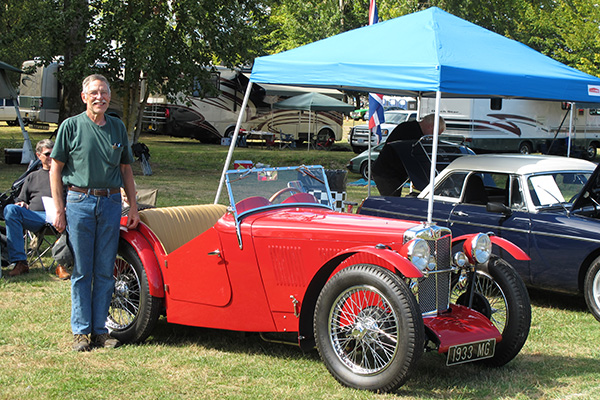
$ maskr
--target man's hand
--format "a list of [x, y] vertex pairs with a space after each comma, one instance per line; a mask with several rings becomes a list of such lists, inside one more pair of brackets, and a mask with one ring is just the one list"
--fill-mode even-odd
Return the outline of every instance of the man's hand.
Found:
[[128, 214], [127, 225], [127, 229], [135, 229], [139, 223], [140, 221], [138, 210], [136, 205], [136, 207], [131, 207]]
[[18, 202], [16, 202], [15, 205], [28, 209], [28, 204], [22, 201]]
[[64, 210], [62, 211], [64, 212], [57, 212], [54, 220], [53, 224], [57, 231], [61, 233], [66, 229], [66, 216]]

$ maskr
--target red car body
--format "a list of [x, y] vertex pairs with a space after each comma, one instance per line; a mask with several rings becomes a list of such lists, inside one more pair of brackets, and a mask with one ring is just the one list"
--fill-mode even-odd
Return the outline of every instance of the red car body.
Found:
[[[370, 390], [393, 390], [405, 381], [412, 366], [427, 344], [442, 354], [452, 349], [454, 358], [450, 364], [461, 362], [461, 345], [486, 341], [487, 346], [503, 341], [503, 335], [490, 316], [467, 305], [448, 304], [453, 274], [461, 274], [458, 269], [434, 271], [420, 269], [411, 259], [411, 246], [420, 238], [412, 238], [410, 231], [426, 239], [430, 234], [434, 240], [427, 243], [438, 259], [428, 261], [428, 266], [450, 264], [451, 234], [446, 228], [428, 227], [419, 222], [365, 216], [333, 211], [330, 203], [323, 205], [314, 198], [315, 191], [308, 189], [277, 204], [278, 191], [266, 204], [261, 197], [254, 196], [242, 203], [231, 198], [233, 206], [210, 205], [161, 208], [139, 211], [142, 222], [136, 230], [122, 230], [120, 250], [115, 269], [116, 289], [108, 324], [114, 336], [125, 342], [139, 342], [148, 336], [160, 310], [169, 322], [194, 326], [251, 332], [296, 333], [300, 346], [307, 350], [317, 346], [332, 375], [345, 385]], [[399, 368], [353, 365], [353, 354], [360, 343], [375, 343], [395, 348], [388, 364], [394, 365], [396, 353], [400, 354], [402, 335], [383, 333], [389, 329], [395, 333], [407, 328], [414, 336], [414, 355]], [[408, 312], [412, 325], [403, 326], [402, 308], [380, 306], [395, 301], [396, 296], [387, 294], [388, 285], [378, 286], [380, 277], [390, 281], [391, 287], [400, 287], [401, 297], [417, 311]], [[343, 294], [332, 294], [331, 309], [319, 312], [320, 297], [334, 290], [326, 288], [337, 275], [356, 285], [339, 285], [339, 293], [347, 293], [348, 302], [339, 300]], [[519, 331], [519, 344], [512, 344], [505, 355], [485, 358], [501, 365], [517, 355], [527, 336], [529, 321]], [[471, 267], [464, 267], [461, 277], [473, 273], [476, 263], [470, 249], [466, 251]], [[499, 243], [516, 258], [528, 257], [512, 244]], [[431, 300], [428, 293], [431, 282], [435, 282], [433, 306], [425, 305]], [[374, 300], [352, 300], [364, 291]], [[334, 343], [331, 350], [336, 356], [323, 355], [328, 342]], [[528, 298], [519, 293], [525, 312], [529, 309]], [[344, 316], [336, 319], [332, 317], [335, 304]], [[328, 327], [319, 325], [319, 318], [329, 319]], [[476, 235], [458, 238], [469, 243]], [[357, 285], [363, 289], [358, 292], [348, 292]], [[137, 308], [126, 304], [138, 302]], [[279, 170], [279, 178], [286, 172]]]

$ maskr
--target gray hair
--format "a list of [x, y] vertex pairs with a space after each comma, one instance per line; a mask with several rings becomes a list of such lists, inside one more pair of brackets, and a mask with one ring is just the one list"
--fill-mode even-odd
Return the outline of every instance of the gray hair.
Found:
[[43, 139], [36, 144], [36, 153], [42, 153], [43, 149], [53, 149], [54, 145], [54, 143], [52, 140], [48, 139]]
[[94, 81], [99, 80], [106, 84], [109, 94], [111, 93], [110, 85], [107, 79], [107, 78], [100, 74], [94, 74], [87, 76], [83, 81], [82, 88], [82, 92], [87, 94], [87, 90], [90, 83]]
[[[424, 134], [433, 134], [433, 130], [435, 121], [435, 114], [432, 113], [427, 115], [422, 119], [420, 123], [423, 131], [424, 131]], [[440, 133], [444, 132], [446, 128], [446, 124], [444, 119], [440, 116], [439, 119], [439, 133]]]

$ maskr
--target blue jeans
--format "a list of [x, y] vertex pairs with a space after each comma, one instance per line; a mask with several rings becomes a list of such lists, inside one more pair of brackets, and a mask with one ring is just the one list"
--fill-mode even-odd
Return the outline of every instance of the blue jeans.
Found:
[[23, 261], [27, 259], [24, 247], [24, 229], [29, 231], [36, 232], [43, 228], [45, 224], [45, 211], [34, 211], [12, 204], [8, 204], [4, 210], [4, 215], [7, 234], [7, 249], [10, 262]]
[[121, 210], [121, 194], [117, 193], [106, 197], [95, 196], [84, 193], [69, 191], [67, 195], [66, 212], [67, 227], [69, 235], [69, 241], [74, 257], [74, 265], [71, 279], [72, 293], [71, 325], [73, 334], [93, 334], [97, 335], [109, 332], [105, 326], [114, 289], [113, 271], [118, 247]]

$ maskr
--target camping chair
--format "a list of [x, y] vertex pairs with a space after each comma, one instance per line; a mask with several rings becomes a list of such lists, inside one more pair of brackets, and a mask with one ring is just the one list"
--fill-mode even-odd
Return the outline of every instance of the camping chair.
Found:
[[53, 258], [50, 263], [44, 261], [45, 256], [50, 258], [52, 247], [60, 235], [51, 223], [46, 223], [43, 228], [36, 232], [25, 231], [25, 246], [28, 264], [31, 266], [38, 262], [42, 268], [46, 270], [50, 270], [56, 265]]
[[291, 134], [279, 133], [280, 137], [279, 142], [280, 145], [279, 148], [282, 149], [288, 148], [289, 149], [295, 148], [295, 140], [294, 142], [293, 137]]

